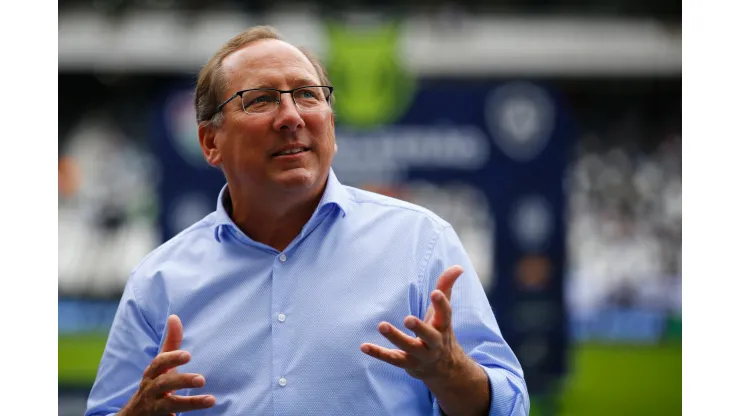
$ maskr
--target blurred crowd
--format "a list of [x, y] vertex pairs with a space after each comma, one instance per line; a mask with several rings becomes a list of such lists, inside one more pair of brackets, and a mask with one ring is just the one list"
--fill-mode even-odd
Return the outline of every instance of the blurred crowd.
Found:
[[587, 310], [604, 303], [622, 306], [647, 306], [680, 312], [682, 204], [681, 199], [681, 137], [668, 137], [652, 150], [631, 151], [618, 147], [582, 151], [571, 165], [568, 181], [569, 211], [568, 226], [571, 304], [577, 310]]
[[59, 290], [63, 294], [99, 297], [118, 296], [133, 266], [161, 242], [156, 226], [157, 205], [156, 184], [156, 167], [150, 154], [140, 147], [105, 117], [91, 116], [82, 120], [70, 133], [59, 160], [59, 204], [58, 208], [59, 236]]

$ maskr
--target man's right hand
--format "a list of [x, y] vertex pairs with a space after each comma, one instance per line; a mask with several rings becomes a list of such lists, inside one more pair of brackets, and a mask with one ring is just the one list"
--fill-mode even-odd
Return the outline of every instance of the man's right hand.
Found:
[[208, 408], [212, 407], [215, 403], [215, 397], [211, 395], [185, 396], [172, 395], [173, 391], [191, 388], [200, 388], [206, 384], [203, 375], [191, 373], [179, 374], [175, 368], [190, 361], [190, 354], [179, 349], [183, 338], [183, 329], [181, 321], [177, 315], [172, 315], [168, 318], [167, 331], [161, 352], [152, 361], [143, 374], [139, 389], [117, 416], [172, 416], [176, 413]]

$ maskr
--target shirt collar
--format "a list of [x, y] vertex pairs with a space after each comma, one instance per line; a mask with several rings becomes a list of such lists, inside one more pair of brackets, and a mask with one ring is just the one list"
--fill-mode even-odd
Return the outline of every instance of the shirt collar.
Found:
[[[338, 207], [343, 217], [347, 215], [351, 210], [352, 206], [352, 200], [344, 186], [340, 183], [332, 169], [330, 169], [326, 187], [323, 195], [309, 223], [319, 214], [323, 213], [328, 209], [334, 206]], [[228, 183], [222, 187], [218, 195], [217, 204], [215, 215], [215, 238], [220, 241], [220, 232], [224, 225], [238, 230], [238, 228], [232, 220], [230, 216], [231, 208], [231, 200], [228, 189]]]

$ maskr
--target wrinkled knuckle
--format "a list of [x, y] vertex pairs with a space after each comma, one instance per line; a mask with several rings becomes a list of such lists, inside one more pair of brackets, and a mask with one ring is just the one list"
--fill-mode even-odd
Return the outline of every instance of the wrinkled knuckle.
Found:
[[153, 392], [156, 388], [156, 379], [154, 380], [147, 380], [143, 383], [142, 384], [141, 392], [144, 394], [149, 395], [153, 394]]

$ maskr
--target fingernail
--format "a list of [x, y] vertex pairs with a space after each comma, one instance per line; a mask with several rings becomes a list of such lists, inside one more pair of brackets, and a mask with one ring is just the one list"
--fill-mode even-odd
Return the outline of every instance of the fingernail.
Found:
[[441, 293], [438, 291], [433, 291], [431, 295], [433, 301], [437, 301], [441, 300]]
[[412, 328], [416, 326], [416, 321], [414, 319], [410, 319], [406, 321], [405, 324], [407, 328]]
[[379, 331], [382, 333], [388, 333], [390, 330], [389, 324], [383, 323], [379, 326]]
[[204, 377], [200, 376], [197, 376], [193, 378], [193, 384], [197, 386], [201, 386], [205, 384], [205, 380]]
[[179, 359], [184, 360], [188, 359], [188, 353], [186, 352], [181, 352], [179, 355]]

